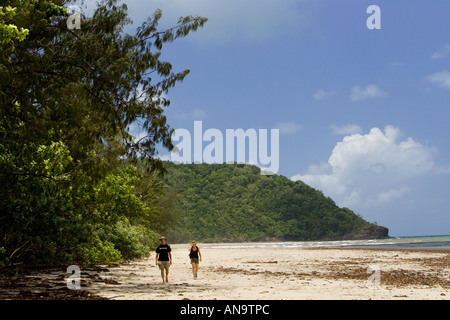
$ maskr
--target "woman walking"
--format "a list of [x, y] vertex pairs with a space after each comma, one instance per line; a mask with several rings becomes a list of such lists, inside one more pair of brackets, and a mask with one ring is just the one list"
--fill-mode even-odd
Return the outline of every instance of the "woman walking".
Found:
[[189, 250], [189, 256], [191, 261], [192, 267], [192, 269], [194, 280], [195, 278], [196, 280], [198, 271], [199, 263], [201, 260], [201, 255], [200, 250], [195, 241], [192, 241]]

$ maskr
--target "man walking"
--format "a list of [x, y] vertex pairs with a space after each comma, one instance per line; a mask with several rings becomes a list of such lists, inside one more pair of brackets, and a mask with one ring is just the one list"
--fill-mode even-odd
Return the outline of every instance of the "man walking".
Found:
[[[172, 263], [172, 258], [170, 245], [166, 244], [166, 240], [165, 237], [161, 237], [160, 239], [161, 243], [162, 244], [158, 246], [156, 250], [156, 263], [161, 271], [161, 275], [163, 283], [168, 283], [168, 280], [169, 268]], [[164, 276], [164, 270], [166, 271]]]

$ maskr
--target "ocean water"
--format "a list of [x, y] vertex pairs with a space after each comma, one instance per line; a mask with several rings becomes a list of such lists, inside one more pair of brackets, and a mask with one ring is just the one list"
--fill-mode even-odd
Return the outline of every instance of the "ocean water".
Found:
[[225, 249], [230, 248], [274, 248], [278, 247], [287, 248], [328, 248], [332, 247], [345, 248], [362, 248], [385, 249], [406, 249], [429, 250], [450, 250], [450, 235], [441, 235], [437, 236], [420, 236], [394, 237], [387, 239], [361, 240], [318, 241], [306, 241], [272, 242], [256, 242], [234, 243], [219, 243], [215, 244], [211, 243], [207, 244], [202, 244], [202, 247], [213, 248], [221, 248]]

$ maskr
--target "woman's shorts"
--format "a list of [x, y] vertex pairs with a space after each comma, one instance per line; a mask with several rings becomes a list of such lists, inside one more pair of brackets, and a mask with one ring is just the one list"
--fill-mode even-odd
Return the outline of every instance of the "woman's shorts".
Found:
[[160, 270], [167, 269], [169, 269], [170, 265], [170, 262], [168, 261], [158, 261], [158, 265]]
[[199, 264], [199, 258], [191, 258], [191, 265], [192, 263]]

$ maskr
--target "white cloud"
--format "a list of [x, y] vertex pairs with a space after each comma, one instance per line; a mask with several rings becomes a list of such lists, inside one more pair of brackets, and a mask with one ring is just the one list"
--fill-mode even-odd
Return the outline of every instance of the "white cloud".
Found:
[[207, 116], [206, 112], [202, 109], [198, 108], [196, 108], [184, 113], [178, 113], [174, 116], [177, 117], [178, 119], [187, 120], [202, 120], [207, 117]]
[[446, 70], [443, 70], [445, 71], [435, 73], [431, 75], [426, 78], [429, 82], [438, 84], [439, 85], [442, 87], [449, 89], [450, 89], [450, 72]]
[[133, 141], [136, 142], [137, 142], [147, 137], [148, 133], [147, 131], [142, 128], [141, 123], [142, 119], [140, 118], [137, 119], [137, 120], [130, 124], [128, 128], [127, 129], [128, 133], [134, 137]]
[[433, 157], [434, 149], [426, 147], [411, 138], [401, 140], [401, 134], [400, 130], [391, 126], [387, 126], [384, 131], [374, 127], [367, 135], [355, 134], [344, 137], [342, 141], [337, 143], [328, 160], [328, 165], [311, 166], [306, 174], [293, 176], [292, 180], [301, 180], [331, 196], [339, 205], [351, 207], [355, 206], [372, 207], [399, 199], [409, 192], [408, 183], [416, 177], [433, 172], [434, 168]]
[[437, 167], [436, 166], [435, 172], [439, 174], [450, 174], [450, 165], [445, 165]]
[[381, 98], [386, 96], [388, 95], [376, 86], [376, 85], [371, 84], [367, 86], [365, 87], [367, 88], [362, 88], [359, 86], [355, 86], [351, 88], [350, 99], [353, 101], [360, 101], [371, 98]]
[[349, 124], [347, 125], [341, 126], [341, 127], [334, 125], [331, 126], [332, 133], [336, 135], [350, 135], [360, 133], [362, 133], [362, 128], [359, 126], [355, 124]]
[[299, 130], [301, 129], [301, 125], [298, 124], [293, 122], [280, 122], [275, 125], [275, 128], [277, 128], [280, 130], [280, 134], [283, 134], [288, 135], [293, 134]]
[[326, 98], [335, 94], [337, 92], [333, 90], [329, 91], [325, 91], [321, 89], [317, 91], [313, 96], [316, 100], [321, 101]]
[[450, 54], [450, 45], [448, 44], [445, 45], [445, 46], [431, 55], [431, 59], [438, 59], [443, 58]]
[[376, 203], [385, 203], [393, 201], [402, 197], [406, 194], [410, 192], [410, 188], [406, 186], [403, 187], [399, 189], [391, 189], [387, 191], [380, 192], [377, 196], [377, 200]]
[[158, 8], [162, 10], [163, 17], [160, 25], [164, 28], [174, 25], [180, 16], [197, 15], [208, 18], [208, 22], [203, 29], [191, 34], [189, 38], [202, 42], [226, 43], [232, 41], [257, 41], [269, 39], [289, 30], [300, 30], [305, 23], [305, 12], [297, 8], [298, 4], [309, 2], [309, 0], [285, 0], [281, 1], [275, 0], [188, 0], [128, 0], [127, 5], [133, 20], [140, 24]]
[[169, 153], [164, 153], [166, 154], [159, 155], [156, 157], [162, 161], [171, 161], [171, 154]]
[[332, 168], [328, 162], [321, 162], [321, 163], [317, 165], [315, 164], [310, 165], [307, 170], [308, 174], [313, 175], [318, 175], [331, 174], [332, 172]]

